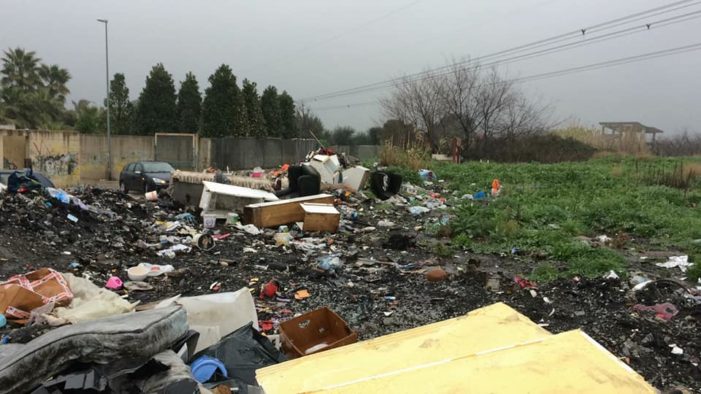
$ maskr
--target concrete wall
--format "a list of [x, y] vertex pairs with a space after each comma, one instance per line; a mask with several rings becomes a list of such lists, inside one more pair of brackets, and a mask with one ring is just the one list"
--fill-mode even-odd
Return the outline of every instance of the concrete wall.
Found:
[[318, 144], [313, 140], [298, 139], [288, 140], [269, 138], [263, 139], [227, 137], [208, 141], [211, 145], [211, 164], [223, 169], [229, 168], [231, 170], [251, 169], [258, 166], [265, 168], [273, 168], [286, 163], [292, 163], [304, 160], [308, 152], [316, 148]]
[[[120, 136], [112, 136], [112, 164], [113, 162], [112, 175], [112, 179], [118, 179], [120, 172], [124, 166], [130, 162], [145, 160], [154, 160], [155, 150], [153, 136]], [[81, 149], [80, 161], [81, 173], [81, 179], [88, 181], [93, 181], [107, 178], [108, 156], [108, 145], [106, 135], [101, 135], [83, 134], [80, 141]]]
[[203, 170], [209, 167], [212, 163], [212, 140], [209, 138], [200, 138], [198, 145], [197, 170]]
[[336, 150], [336, 152], [349, 154], [350, 155], [356, 157], [361, 160], [367, 160], [371, 159], [378, 158], [380, 149], [380, 145], [344, 145], [340, 146], [336, 146], [332, 147]]
[[4, 135], [0, 135], [0, 166], [3, 168], [10, 168], [14, 166], [21, 169], [24, 165], [24, 160], [26, 156], [27, 139], [27, 135], [21, 132], [16, 132], [8, 131]]
[[50, 177], [55, 184], [60, 187], [80, 183], [80, 168], [79, 164], [80, 142], [80, 134], [72, 131], [33, 131], [28, 134], [28, 143], [26, 156], [31, 160], [32, 166], [35, 170], [42, 172]]
[[168, 162], [175, 168], [183, 170], [194, 170], [197, 160], [195, 156], [198, 152], [197, 135], [193, 134], [171, 133], [157, 133], [155, 136], [156, 151], [155, 152], [155, 160]]
[[[273, 168], [283, 164], [303, 161], [308, 152], [317, 148], [317, 143], [313, 140], [301, 139], [285, 140], [273, 138], [262, 139], [229, 137], [217, 139], [184, 137], [175, 139], [169, 138], [159, 140], [159, 156], [156, 155], [156, 139], [152, 136], [112, 136], [112, 179], [117, 179], [121, 170], [128, 162], [161, 159], [172, 163], [176, 168], [201, 170], [213, 165], [220, 168], [234, 170], [251, 169], [258, 166], [265, 168]], [[25, 167], [25, 159], [30, 159], [34, 169], [45, 173], [60, 187], [75, 185], [83, 183], [91, 183], [108, 178], [108, 148], [106, 135], [94, 134], [82, 134], [72, 131], [44, 131], [8, 130], [0, 129], [0, 164], [6, 159], [19, 167]]]

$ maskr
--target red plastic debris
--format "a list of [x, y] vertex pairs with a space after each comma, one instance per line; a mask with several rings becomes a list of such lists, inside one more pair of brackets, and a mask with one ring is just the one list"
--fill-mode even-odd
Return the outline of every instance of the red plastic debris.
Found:
[[668, 321], [678, 314], [678, 310], [676, 306], [670, 303], [663, 303], [650, 306], [639, 304], [633, 305], [633, 310], [637, 312], [654, 312], [656, 318], [666, 321]]
[[261, 287], [261, 291], [259, 297], [261, 299], [268, 298], [272, 298], [275, 296], [279, 289], [279, 284], [276, 280], [272, 280], [265, 284]]
[[261, 320], [263, 321], [259, 321], [259, 324], [261, 331], [266, 332], [271, 330], [274, 328], [274, 324], [272, 320]]
[[520, 286], [520, 288], [525, 289], [537, 289], [537, 285], [533, 282], [518, 275], [517, 274], [514, 278], [514, 282]]

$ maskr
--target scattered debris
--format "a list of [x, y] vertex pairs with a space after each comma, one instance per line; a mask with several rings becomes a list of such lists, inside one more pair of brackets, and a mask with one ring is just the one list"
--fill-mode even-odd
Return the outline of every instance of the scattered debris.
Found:
[[688, 261], [688, 256], [684, 255], [685, 256], [671, 256], [667, 262], [663, 263], [659, 263], [655, 264], [659, 267], [668, 268], [679, 268], [682, 272], [686, 272], [687, 268], [694, 264]]
[[[486, 205], [505, 192], [499, 182], [499, 193], [479, 192], [464, 196], [445, 189], [435, 177], [418, 185], [402, 183], [399, 175], [351, 166], [338, 154], [339, 166], [332, 175], [337, 184], [321, 184], [327, 194], [301, 195], [320, 186], [308, 165], [293, 165], [263, 173], [261, 177], [222, 175], [232, 184], [209, 187], [209, 202], [202, 183], [222, 178], [209, 173], [191, 177], [199, 183], [172, 182], [177, 187], [201, 186], [190, 202], [160, 193], [156, 201], [97, 188], [56, 189], [51, 196], [42, 188], [0, 196], [0, 272], [5, 279], [18, 273], [35, 271], [46, 264], [72, 284], [73, 278], [92, 283], [84, 293], [72, 290], [74, 297], [69, 305], [51, 305], [39, 297], [25, 325], [8, 315], [7, 325], [0, 332], [10, 344], [29, 343], [57, 330], [52, 324], [72, 323], [76, 327], [102, 319], [119, 322], [124, 317], [180, 308], [187, 311], [177, 322], [179, 339], [190, 329], [199, 333], [199, 339], [184, 347], [169, 339], [155, 353], [146, 355], [147, 364], [130, 366], [129, 378], [138, 370], [149, 377], [159, 368], [190, 383], [205, 379], [207, 388], [221, 385], [244, 392], [245, 385], [256, 385], [251, 370], [225, 357], [233, 342], [262, 352], [265, 366], [284, 360], [272, 343], [277, 342], [294, 357], [311, 357], [350, 337], [368, 339], [461, 315], [477, 307], [503, 301], [555, 333], [580, 328], [607, 349], [622, 358], [656, 386], [684, 385], [698, 388], [698, 299], [696, 288], [673, 285], [669, 279], [656, 279], [660, 270], [625, 276], [612, 271], [602, 278], [559, 279], [543, 284], [513, 273], [523, 272], [524, 260], [537, 259], [524, 244], [498, 255], [479, 255], [456, 247], [436, 233], [458, 222], [450, 208], [458, 204]], [[290, 335], [309, 333], [314, 319], [304, 314], [325, 306], [331, 308], [307, 343], [292, 350]], [[305, 205], [322, 204], [331, 207], [321, 223], [334, 222], [327, 230], [318, 230], [305, 216]], [[194, 361], [205, 355], [222, 363], [226, 372], [216, 366], [209, 376], [194, 374]], [[117, 383], [94, 371], [72, 372], [91, 377], [113, 389]], [[277, 198], [292, 197], [286, 200], [250, 202], [246, 198], [274, 192]], [[70, 373], [59, 368], [41, 381], [58, 383]], [[299, 171], [296, 181], [309, 180], [309, 185], [286, 183], [285, 172]], [[345, 329], [338, 334], [327, 324], [336, 315]], [[373, 194], [354, 189], [355, 184], [367, 181]], [[285, 324], [295, 321], [296, 328], [283, 334]], [[204, 215], [197, 209], [202, 199], [207, 204]], [[683, 350], [680, 354], [669, 352], [671, 344]], [[230, 185], [245, 189], [234, 196]], [[82, 321], [70, 312], [92, 317]], [[180, 357], [180, 365], [168, 357]]]

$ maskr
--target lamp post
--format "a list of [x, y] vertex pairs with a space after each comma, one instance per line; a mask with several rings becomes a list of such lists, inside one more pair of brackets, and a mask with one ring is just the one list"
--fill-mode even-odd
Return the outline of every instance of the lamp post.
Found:
[[110, 112], [110, 90], [109, 71], [109, 67], [108, 34], [108, 19], [97, 19], [97, 21], [104, 24], [105, 30], [105, 57], [106, 61], [105, 65], [106, 69], [106, 100], [107, 122], [107, 132], [108, 154], [108, 174], [107, 179], [112, 181], [112, 160], [111, 137]]

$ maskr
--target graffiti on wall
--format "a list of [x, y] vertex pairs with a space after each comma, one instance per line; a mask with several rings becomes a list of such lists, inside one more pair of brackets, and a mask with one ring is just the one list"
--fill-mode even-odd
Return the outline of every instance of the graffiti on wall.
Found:
[[78, 164], [76, 154], [66, 153], [64, 154], [46, 156], [36, 156], [36, 162], [35, 169], [36, 169], [48, 175], [58, 176], [67, 175], [72, 175]]
[[42, 140], [38, 145], [36, 142], [33, 143], [36, 154], [33, 161], [34, 161], [33, 165], [34, 169], [51, 176], [59, 176], [72, 175], [77, 167], [78, 163], [77, 154], [73, 153], [67, 153], [51, 154]]

